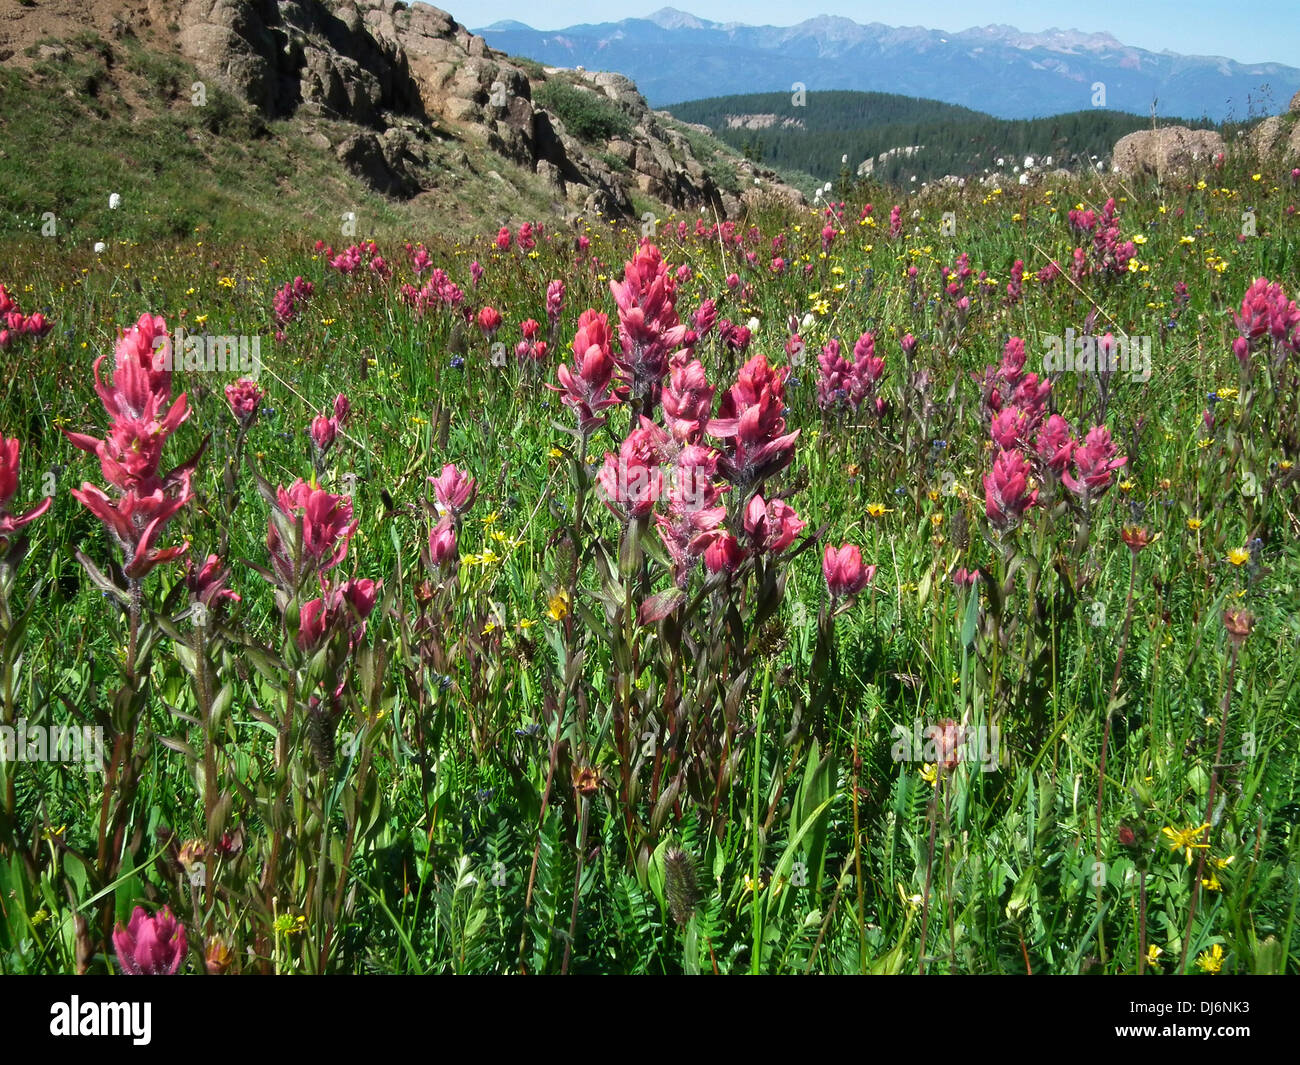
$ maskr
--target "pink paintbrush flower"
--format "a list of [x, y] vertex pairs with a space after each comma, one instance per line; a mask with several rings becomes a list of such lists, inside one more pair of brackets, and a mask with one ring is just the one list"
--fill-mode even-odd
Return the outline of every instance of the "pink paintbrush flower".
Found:
[[718, 417], [710, 421], [706, 432], [726, 443], [720, 466], [721, 473], [734, 484], [748, 487], [778, 472], [792, 461], [799, 431], [786, 433], [784, 385], [789, 368], [772, 369], [763, 355], [756, 355], [741, 368], [735, 385], [724, 394], [719, 404]]
[[856, 545], [846, 544], [837, 549], [829, 543], [825, 549], [823, 559], [823, 572], [831, 596], [836, 599], [858, 594], [872, 581], [876, 571], [876, 565], [864, 566], [860, 550]]
[[184, 578], [186, 585], [194, 599], [211, 609], [216, 603], [225, 600], [240, 602], [242, 597], [225, 586], [230, 574], [230, 566], [226, 564], [215, 554], [209, 554], [202, 566], [196, 569], [192, 557], [186, 559]]
[[788, 504], [781, 500], [768, 503], [756, 492], [746, 506], [743, 517], [743, 527], [755, 550], [765, 550], [775, 554], [781, 552], [792, 543], [807, 525]]
[[428, 476], [428, 481], [434, 486], [435, 496], [441, 509], [456, 518], [460, 517], [472, 507], [477, 495], [477, 481], [451, 463], [445, 465], [438, 477]]
[[603, 465], [596, 478], [601, 491], [602, 500], [613, 513], [625, 519], [641, 518], [650, 514], [665, 488], [661, 466], [662, 447], [668, 440], [667, 433], [642, 415], [640, 428], [631, 431], [621, 444], [618, 455], [606, 452]]
[[991, 435], [994, 442], [1000, 449], [1014, 449], [1024, 445], [1030, 426], [1030, 417], [1028, 413], [1013, 405], [1004, 406], [994, 417], [991, 426]]
[[225, 387], [225, 395], [232, 411], [240, 425], [246, 427], [252, 423], [264, 394], [255, 382], [247, 378], [243, 378]]
[[681, 443], [697, 443], [709, 421], [715, 388], [708, 383], [703, 365], [698, 359], [688, 362], [674, 362], [670, 369], [670, 379], [661, 396], [665, 422], [674, 439]]
[[19, 529], [37, 519], [48, 511], [53, 501], [51, 497], [46, 497], [42, 502], [22, 516], [12, 516], [9, 511], [9, 503], [17, 492], [20, 467], [20, 442], [16, 437], [7, 439], [0, 434], [0, 538], [7, 538]]
[[149, 915], [143, 907], [136, 906], [127, 926], [118, 925], [113, 934], [115, 953], [123, 973], [131, 975], [173, 975], [178, 972], [187, 951], [187, 941], [185, 928], [165, 905], [156, 915]]
[[725, 572], [729, 574], [734, 572], [745, 559], [747, 552], [734, 537], [726, 533], [722, 533], [713, 540], [706, 549], [704, 555], [706, 569], [711, 573]]
[[1076, 444], [1072, 453], [1073, 474], [1067, 471], [1062, 474], [1062, 481], [1068, 489], [1082, 499], [1094, 501], [1104, 494], [1113, 483], [1115, 472], [1125, 465], [1127, 458], [1123, 456], [1116, 458], [1117, 450], [1105, 426], [1095, 426], [1087, 435], [1083, 444]]
[[[334, 495], [297, 479], [289, 489], [277, 488], [277, 511], [292, 524], [302, 523], [303, 559], [322, 572], [335, 566], [345, 558], [349, 541], [357, 527], [349, 497]], [[292, 555], [293, 539], [286, 543], [279, 530], [279, 523], [273, 519], [268, 528], [267, 545], [277, 575], [288, 587], [295, 584], [295, 561]]]
[[552, 323], [557, 322], [563, 310], [565, 295], [565, 285], [563, 281], [557, 279], [549, 282], [546, 291], [546, 308], [548, 320]]
[[578, 328], [573, 342], [574, 366], [560, 365], [557, 370], [560, 386], [546, 385], [550, 389], [561, 393], [562, 402], [576, 412], [580, 431], [588, 435], [606, 421], [605, 410], [618, 405], [626, 399], [627, 389], [616, 377], [616, 367], [611, 351], [611, 340], [607, 315], [588, 309], [579, 317]]
[[502, 325], [503, 319], [499, 311], [490, 305], [482, 307], [477, 316], [477, 323], [480, 329], [490, 342]]
[[1060, 476], [1069, 465], [1075, 443], [1072, 438], [1068, 424], [1060, 414], [1053, 414], [1048, 418], [1039, 431], [1035, 447], [1037, 453], [1047, 467]]
[[336, 420], [320, 414], [313, 419], [310, 428], [310, 435], [314, 446], [322, 456], [333, 446], [338, 434], [338, 424]]
[[1005, 531], [1018, 523], [1027, 509], [1035, 504], [1037, 499], [1037, 489], [1028, 492], [1027, 486], [1030, 469], [1028, 463], [1020, 453], [1015, 451], [1000, 451], [996, 457], [991, 473], [984, 476], [986, 515], [991, 523], [1000, 530]]

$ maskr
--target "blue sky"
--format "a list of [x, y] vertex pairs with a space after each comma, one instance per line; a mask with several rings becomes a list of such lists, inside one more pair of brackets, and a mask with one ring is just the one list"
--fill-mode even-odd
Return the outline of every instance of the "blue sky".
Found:
[[879, 22], [891, 25], [915, 25], [952, 31], [993, 23], [1009, 24], [1027, 32], [1055, 28], [1111, 33], [1124, 43], [1155, 51], [1168, 50], [1186, 54], [1221, 55], [1244, 62], [1273, 61], [1300, 66], [1300, 21], [1297, 0], [1250, 0], [1248, 4], [1230, 5], [1221, 0], [1093, 0], [1083, 3], [1047, 3], [1022, 0], [914, 0], [906, 4], [876, 0], [816, 0], [807, 8], [797, 8], [786, 0], [679, 0], [671, 5], [650, 0], [640, 5], [612, 5], [606, 0], [556, 0], [542, 5], [533, 0], [475, 0], [459, 7], [453, 0], [438, 0], [460, 22], [476, 29], [503, 19], [514, 19], [539, 29], [553, 29], [580, 23], [596, 23], [643, 16], [663, 6], [673, 6], [712, 21], [781, 26], [795, 23], [814, 13], [846, 16], [862, 23]]

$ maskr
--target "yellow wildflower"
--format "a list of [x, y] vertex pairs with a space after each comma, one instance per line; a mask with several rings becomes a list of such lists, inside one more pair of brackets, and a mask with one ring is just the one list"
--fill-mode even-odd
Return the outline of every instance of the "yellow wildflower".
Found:
[[569, 612], [569, 595], [565, 590], [559, 589], [551, 596], [548, 602], [548, 617], [555, 621], [561, 621]]
[[1207, 822], [1194, 828], [1178, 830], [1165, 826], [1162, 831], [1171, 841], [1170, 846], [1172, 851], [1184, 850], [1186, 855], [1186, 863], [1190, 866], [1194, 849], [1207, 849], [1209, 844], [1196, 841], [1202, 831], [1211, 827]]

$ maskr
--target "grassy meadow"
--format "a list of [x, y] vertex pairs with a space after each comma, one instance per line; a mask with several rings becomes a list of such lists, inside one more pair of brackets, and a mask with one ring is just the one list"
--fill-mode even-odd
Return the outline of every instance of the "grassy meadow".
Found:
[[[370, 234], [304, 227], [279, 239], [135, 238], [148, 202], [103, 174], [101, 241], [16, 235], [0, 246], [0, 280], [18, 318], [3, 340], [0, 434], [22, 452], [0, 451], [0, 720], [14, 737], [0, 773], [0, 972], [381, 973], [1297, 973], [1300, 872], [1300, 590], [1300, 312], [1300, 172], [1234, 155], [1202, 172], [1156, 182], [1110, 176], [901, 194], [862, 186], [845, 202], [721, 223], [712, 216], [520, 226], [458, 242], [431, 228]], [[18, 742], [19, 729], [100, 728], [103, 758], [91, 767]], [[1044, 360], [1108, 334], [1150, 358], [1106, 373]], [[215, 365], [189, 336], [243, 338], [246, 362]], [[147, 950], [140, 932], [174, 916]]]

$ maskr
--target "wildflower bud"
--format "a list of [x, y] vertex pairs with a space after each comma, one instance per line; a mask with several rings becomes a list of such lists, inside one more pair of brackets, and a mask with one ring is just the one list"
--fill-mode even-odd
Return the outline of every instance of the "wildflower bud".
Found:
[[346, 427], [350, 420], [351, 414], [351, 404], [347, 397], [340, 392], [335, 399], [333, 409], [334, 420], [340, 428]]
[[338, 715], [333, 708], [318, 697], [313, 695], [308, 700], [305, 735], [318, 766], [325, 771], [333, 769], [336, 752], [336, 734], [338, 722]]
[[184, 842], [178, 853], [178, 860], [187, 877], [193, 882], [196, 870], [200, 876], [205, 872], [206, 852], [206, 847], [202, 840], [195, 839]]
[[1250, 345], [1248, 340], [1244, 337], [1239, 337], [1233, 340], [1232, 346], [1233, 352], [1243, 369], [1248, 366], [1250, 357]]
[[430, 558], [433, 564], [440, 567], [456, 558], [457, 543], [455, 529], [450, 515], [445, 515], [430, 533], [429, 542], [429, 548]]
[[935, 761], [938, 768], [946, 772], [951, 772], [960, 762], [960, 748], [965, 738], [965, 729], [954, 720], [949, 718], [941, 721], [931, 729], [935, 745], [936, 757]]
[[1223, 622], [1234, 645], [1239, 648], [1250, 634], [1256, 620], [1254, 616], [1243, 608], [1229, 607], [1223, 612]]
[[297, 643], [302, 651], [313, 651], [321, 642], [324, 637], [328, 619], [325, 601], [321, 598], [316, 598], [302, 605], [300, 609]]
[[195, 568], [193, 559], [186, 559], [184, 580], [194, 599], [209, 607], [223, 600], [238, 602], [242, 600], [238, 594], [224, 586], [230, 574], [230, 567], [223, 564], [219, 556], [215, 554], [209, 554], [201, 567]]
[[205, 967], [208, 975], [222, 975], [228, 970], [233, 961], [233, 955], [230, 949], [219, 936], [211, 936], [206, 940], [205, 949]]
[[321, 414], [314, 418], [310, 427], [310, 435], [313, 443], [318, 451], [323, 455], [334, 443], [337, 437], [338, 423], [333, 419]]
[[1148, 528], [1141, 526], [1133, 526], [1125, 525], [1121, 531], [1121, 537], [1134, 555], [1138, 553], [1153, 541], [1152, 533]]
[[581, 767], [574, 766], [572, 774], [573, 787], [580, 797], [589, 798], [597, 793], [601, 782], [598, 770], [592, 767]]

